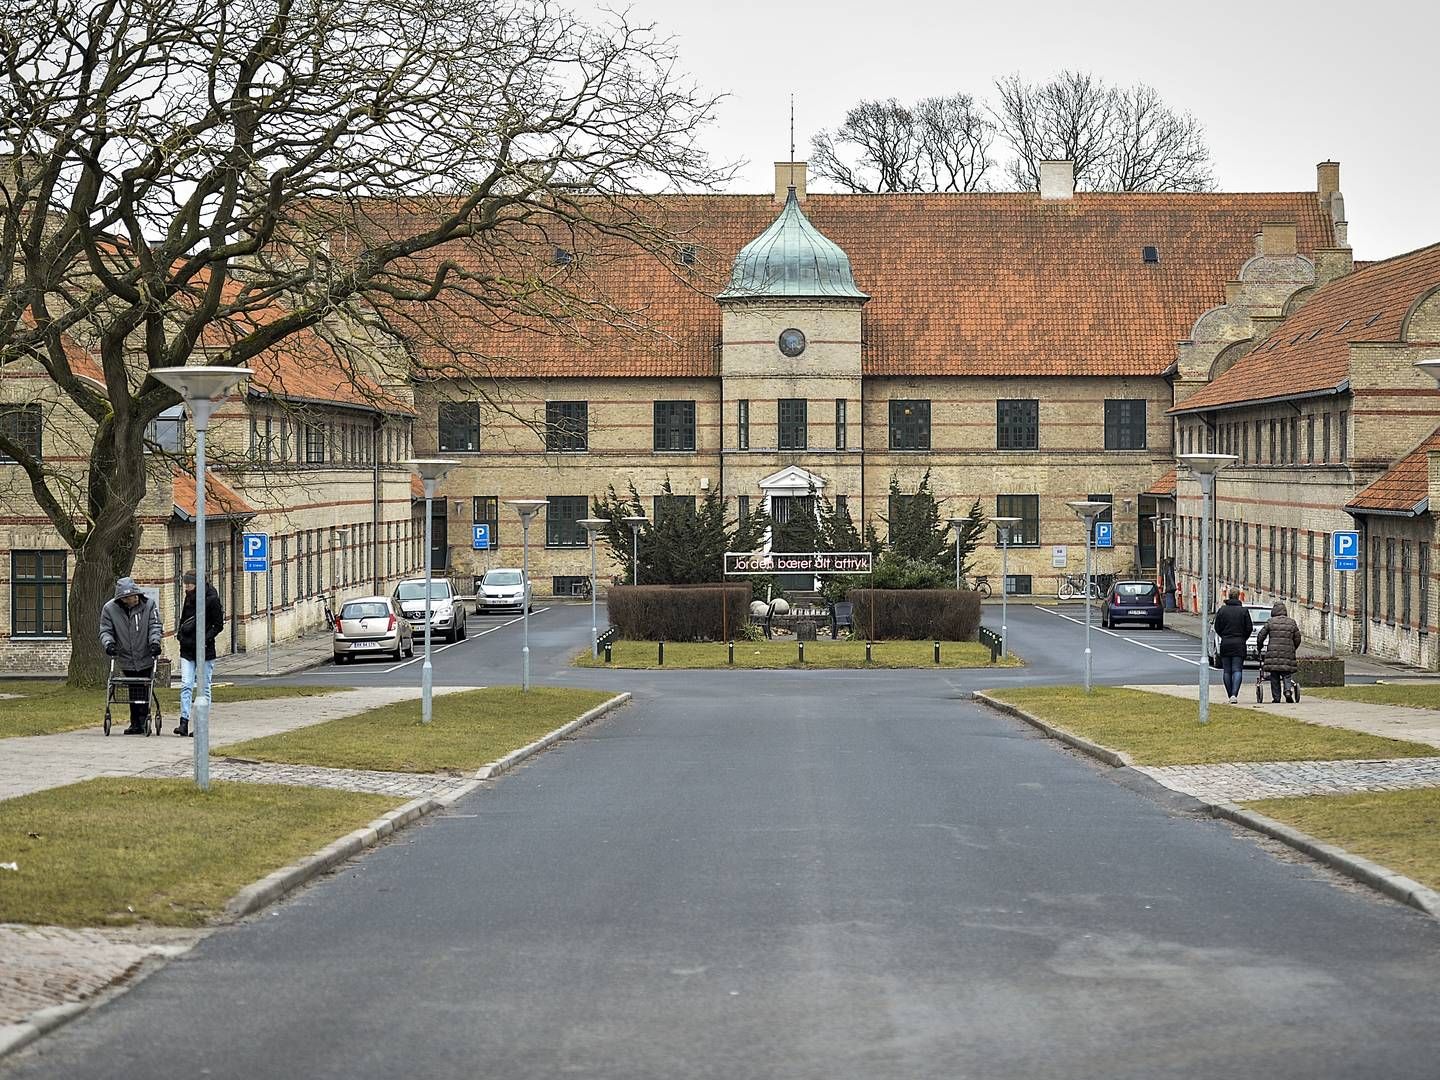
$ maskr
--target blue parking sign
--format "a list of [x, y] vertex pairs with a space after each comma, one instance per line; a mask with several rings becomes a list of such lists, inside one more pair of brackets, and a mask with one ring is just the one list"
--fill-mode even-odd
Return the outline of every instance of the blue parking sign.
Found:
[[268, 534], [262, 533], [243, 533], [242, 538], [243, 571], [247, 573], [265, 573], [268, 569]]
[[1098, 548], [1113, 548], [1113, 522], [1096, 522], [1094, 546]]
[[1337, 531], [1332, 534], [1332, 557], [1337, 560], [1344, 559], [1357, 559], [1359, 554], [1359, 531]]
[[476, 524], [472, 526], [472, 539], [473, 549], [478, 550], [487, 550], [491, 547], [490, 536], [490, 524]]

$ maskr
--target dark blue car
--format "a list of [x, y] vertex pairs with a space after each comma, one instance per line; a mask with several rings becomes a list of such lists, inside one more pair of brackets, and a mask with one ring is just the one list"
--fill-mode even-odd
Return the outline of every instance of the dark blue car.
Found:
[[1101, 626], [1111, 628], [1123, 622], [1143, 623], [1158, 629], [1164, 629], [1164, 609], [1159, 589], [1153, 581], [1116, 581], [1111, 586], [1102, 602]]

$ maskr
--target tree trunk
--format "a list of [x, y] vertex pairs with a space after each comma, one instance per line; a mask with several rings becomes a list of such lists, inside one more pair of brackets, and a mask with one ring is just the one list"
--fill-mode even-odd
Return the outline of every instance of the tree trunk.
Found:
[[68, 607], [71, 648], [66, 684], [77, 687], [104, 687], [110, 663], [98, 641], [100, 608], [113, 597], [116, 579], [131, 574], [138, 549], [140, 531], [135, 519], [138, 496], [133, 503], [112, 488], [113, 493], [97, 517], [82, 546], [76, 552], [76, 563], [70, 589]]

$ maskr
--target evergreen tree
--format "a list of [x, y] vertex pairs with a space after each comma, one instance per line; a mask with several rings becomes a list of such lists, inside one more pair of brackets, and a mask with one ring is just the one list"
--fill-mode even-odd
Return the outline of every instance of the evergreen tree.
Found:
[[988, 522], [977, 496], [967, 514], [965, 522], [956, 532], [955, 544], [951, 545], [951, 564], [953, 567], [957, 544], [962, 577], [968, 579], [973, 573], [973, 556], [983, 539]]
[[770, 521], [764, 513], [752, 514], [744, 521], [726, 521], [724, 497], [712, 488], [699, 499], [675, 495], [667, 477], [657, 501], [655, 515], [648, 515], [633, 482], [624, 498], [610, 485], [604, 497], [593, 499], [593, 515], [608, 521], [603, 533], [625, 584], [633, 583], [633, 535], [630, 525], [622, 519], [628, 516], [647, 516], [640, 530], [640, 581], [645, 584], [695, 584], [723, 581], [723, 552], [759, 550]]
[[942, 521], [938, 504], [930, 488], [931, 473], [927, 468], [914, 494], [903, 492], [896, 477], [892, 474], [889, 492], [890, 515], [884, 519], [888, 525], [889, 549], [894, 555], [922, 563], [943, 564], [947, 552], [953, 556], [953, 549], [948, 540], [948, 526]]

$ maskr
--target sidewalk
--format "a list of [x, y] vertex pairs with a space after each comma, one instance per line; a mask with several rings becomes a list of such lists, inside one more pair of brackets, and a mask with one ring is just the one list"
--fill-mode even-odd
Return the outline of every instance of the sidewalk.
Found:
[[[1339, 652], [1337, 657], [1344, 659], [1346, 676], [1383, 678], [1440, 678], [1440, 673], [1389, 662], [1361, 654]], [[1165, 613], [1165, 624], [1167, 628], [1197, 639], [1200, 635], [1200, 619], [1198, 615], [1175, 611]], [[1300, 657], [1324, 658], [1330, 655], [1327, 644], [1307, 641], [1302, 643], [1299, 652]]]
[[[275, 643], [270, 648], [268, 673], [265, 647], [262, 645], [247, 652], [226, 654], [215, 660], [215, 680], [239, 676], [274, 676], [290, 674], [330, 662], [333, 656], [332, 638], [329, 634], [319, 633], [306, 638]], [[178, 663], [174, 669], [178, 677]]]
[[[0, 800], [101, 776], [133, 776], [157, 770], [185, 775], [187, 766], [193, 761], [193, 740], [166, 733], [157, 737], [103, 735], [97, 719], [94, 726], [71, 732], [0, 740], [5, 765], [0, 774]], [[276, 734], [402, 701], [419, 700], [419, 692], [415, 687], [379, 687], [341, 691], [317, 697], [228, 703], [216, 706], [211, 717], [210, 739], [212, 746]], [[435, 687], [435, 695], [454, 693], [476, 687]], [[218, 775], [219, 763], [212, 762], [212, 774]]]

